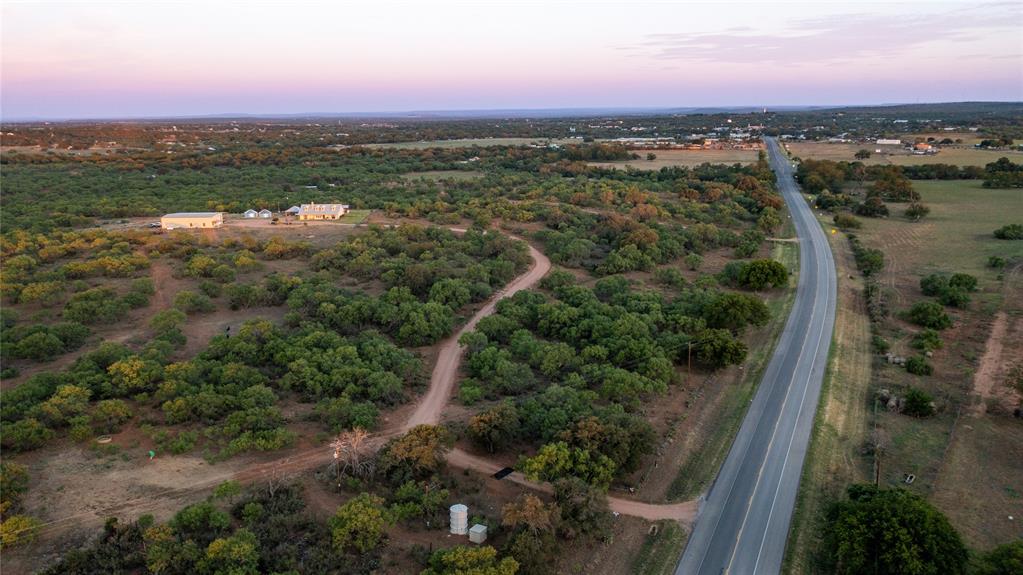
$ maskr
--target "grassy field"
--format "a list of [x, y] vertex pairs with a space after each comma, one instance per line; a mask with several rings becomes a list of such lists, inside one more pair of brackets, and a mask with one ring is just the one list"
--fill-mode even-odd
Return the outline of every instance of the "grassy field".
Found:
[[607, 162], [589, 162], [590, 165], [603, 167], [622, 168], [630, 167], [645, 170], [658, 170], [663, 167], [684, 166], [696, 166], [704, 163], [723, 164], [730, 164], [739, 163], [748, 164], [756, 162], [758, 157], [758, 152], [754, 150], [651, 150], [656, 156], [656, 160], [646, 160], [646, 151], [639, 150], [635, 152], [640, 155], [642, 159]]
[[746, 361], [746, 372], [740, 384], [733, 387], [724, 394], [718, 407], [713, 431], [686, 460], [668, 490], [667, 497], [668, 501], [692, 499], [703, 493], [713, 480], [728, 452], [777, 342], [787, 320], [794, 299], [798, 276], [798, 248], [796, 243], [775, 243], [773, 258], [782, 262], [791, 271], [789, 290], [785, 296], [768, 301], [772, 319], [764, 331], [765, 344], [753, 346], [756, 350]]
[[[871, 157], [862, 161], [869, 165], [905, 165], [950, 164], [961, 166], [983, 166], [1002, 157], [1008, 157], [1015, 162], [1023, 161], [1023, 153], [1019, 152], [981, 150], [970, 148], [947, 148], [934, 155], [914, 155], [894, 146], [878, 146], [871, 144], [851, 144], [807, 142], [791, 142], [786, 144], [792, 156], [808, 159], [843, 161], [855, 161], [854, 155], [858, 150], [866, 149], [873, 153]], [[886, 151], [882, 153], [875, 153], [878, 148]]]
[[887, 219], [863, 218], [863, 230], [857, 232], [861, 239], [884, 249], [892, 267], [891, 272], [908, 272], [923, 275], [937, 271], [963, 271], [977, 275], [981, 280], [994, 279], [997, 274], [986, 267], [988, 256], [998, 255], [1008, 258], [1023, 257], [1023, 243], [993, 239], [992, 232], [1004, 224], [1018, 222], [1023, 211], [1023, 191], [1004, 189], [984, 189], [979, 181], [954, 181], [915, 181], [912, 186], [921, 194], [922, 202], [931, 208], [931, 214], [919, 223], [911, 223], [900, 217], [905, 205], [890, 204], [894, 217]]
[[[912, 385], [934, 396], [939, 412], [931, 418], [918, 419], [882, 410], [871, 418], [888, 444], [880, 466], [880, 484], [905, 487], [925, 496], [945, 512], [970, 545], [981, 550], [1023, 536], [1023, 521], [1008, 520], [1008, 516], [1023, 517], [1023, 494], [1018, 486], [1023, 470], [1023, 427], [1003, 410], [990, 412], [980, 407], [978, 366], [987, 349], [996, 313], [1008, 317], [1009, 335], [996, 343], [1003, 359], [1023, 357], [1023, 339], [1019, 335], [1023, 321], [1023, 287], [1018, 269], [1004, 272], [986, 267], [988, 256], [997, 255], [1018, 262], [1023, 261], [1023, 242], [996, 240], [991, 231], [1023, 215], [1023, 194], [1018, 190], [989, 190], [974, 181], [913, 182], [932, 214], [920, 222], [909, 222], [898, 215], [888, 219], [865, 219], [859, 235], [866, 246], [883, 249], [887, 264], [878, 279], [888, 294], [891, 316], [882, 322], [879, 332], [899, 355], [917, 355], [910, 345], [911, 336], [920, 329], [899, 319], [899, 313], [918, 301], [927, 300], [919, 290], [919, 277], [932, 273], [967, 272], [979, 278], [979, 289], [966, 309], [949, 309], [955, 325], [941, 333], [944, 344], [929, 361], [934, 365], [934, 375], [921, 377], [875, 360], [871, 391], [884, 387], [901, 394]], [[903, 482], [907, 473], [916, 476], [912, 486]], [[988, 386], [1004, 386], [1003, 381], [987, 381]]]
[[483, 172], [475, 171], [451, 170], [432, 170], [434, 171], [412, 172], [401, 175], [402, 179], [409, 180], [423, 179], [436, 181], [450, 179], [450, 180], [461, 181], [471, 180], [483, 177], [485, 175]]
[[687, 538], [687, 534], [676, 521], [662, 521], [655, 524], [658, 530], [656, 534], [648, 534], [641, 548], [632, 563], [631, 573], [650, 575], [670, 575], [674, 570], [679, 559], [679, 551], [684, 545]]
[[533, 144], [540, 144], [549, 142], [560, 145], [573, 144], [579, 144], [583, 142], [578, 139], [552, 139], [508, 137], [510, 138], [484, 138], [441, 140], [410, 142], [367, 144], [366, 147], [379, 148], [414, 149], [439, 148], [454, 148], [478, 146], [523, 146]]
[[863, 280], [856, 271], [847, 239], [844, 234], [828, 235], [836, 261], [839, 299], [828, 367], [824, 380], [809, 449], [805, 461], [787, 546], [783, 573], [800, 574], [813, 572], [814, 554], [819, 545], [824, 515], [829, 504], [840, 497], [848, 484], [867, 480], [871, 474], [871, 461], [860, 453], [869, 425], [868, 413], [871, 372], [870, 329], [863, 296]]

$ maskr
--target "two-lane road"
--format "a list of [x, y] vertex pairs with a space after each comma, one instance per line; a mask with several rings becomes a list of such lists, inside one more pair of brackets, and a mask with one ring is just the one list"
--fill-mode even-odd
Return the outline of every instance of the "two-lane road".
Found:
[[791, 313], [758, 389], [727, 457], [699, 513], [696, 524], [676, 571], [677, 575], [774, 574], [780, 571], [803, 464], [812, 429], [833, 330], [836, 299], [835, 266], [826, 236], [798, 189], [793, 177], [791, 166], [776, 140], [769, 137], [766, 141], [771, 165], [793, 220], [800, 247], [800, 270], [797, 291]]

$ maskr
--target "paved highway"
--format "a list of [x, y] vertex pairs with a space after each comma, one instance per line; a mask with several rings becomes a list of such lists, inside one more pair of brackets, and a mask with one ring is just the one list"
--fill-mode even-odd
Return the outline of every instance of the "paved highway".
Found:
[[766, 141], [771, 165], [793, 220], [800, 247], [800, 270], [795, 300], [784, 330], [730, 451], [700, 509], [695, 526], [676, 571], [676, 575], [765, 574], [779, 573], [806, 452], [814, 421], [822, 380], [826, 367], [835, 316], [836, 294], [835, 266], [826, 235], [798, 190], [792, 174], [792, 168], [776, 140], [769, 137]]

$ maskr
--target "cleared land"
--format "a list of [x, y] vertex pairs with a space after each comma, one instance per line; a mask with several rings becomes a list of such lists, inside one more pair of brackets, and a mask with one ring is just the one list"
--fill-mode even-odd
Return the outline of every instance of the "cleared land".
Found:
[[[948, 147], [933, 155], [916, 155], [894, 146], [878, 146], [874, 144], [853, 144], [809, 142], [788, 142], [787, 146], [791, 155], [801, 158], [810, 159], [842, 161], [855, 161], [855, 153], [864, 148], [872, 153], [870, 158], [862, 161], [869, 165], [904, 165], [949, 164], [960, 166], [983, 166], [1002, 157], [1007, 157], [1017, 163], [1023, 160], [1023, 152], [981, 150], [970, 147]], [[882, 149], [882, 153], [876, 153], [875, 149]]]
[[[630, 168], [645, 170], [657, 170], [664, 167], [683, 166], [697, 166], [705, 163], [720, 164], [733, 164], [738, 163], [747, 164], [756, 163], [759, 153], [755, 150], [740, 150], [726, 149], [719, 150], [635, 150], [642, 157], [637, 160], [627, 160], [607, 162], [588, 162], [589, 165], [614, 168]], [[655, 160], [646, 160], [646, 153], [653, 153], [657, 156]]]

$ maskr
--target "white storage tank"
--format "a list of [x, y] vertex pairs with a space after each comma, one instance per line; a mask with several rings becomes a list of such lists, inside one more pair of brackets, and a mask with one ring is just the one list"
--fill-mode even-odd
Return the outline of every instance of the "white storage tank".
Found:
[[469, 531], [469, 538], [470, 542], [478, 544], [485, 542], [487, 535], [487, 526], [482, 524], [475, 524]]
[[451, 534], [460, 535], [466, 535], [468, 531], [468, 509], [466, 505], [462, 504], [455, 504], [450, 507], [450, 530]]

